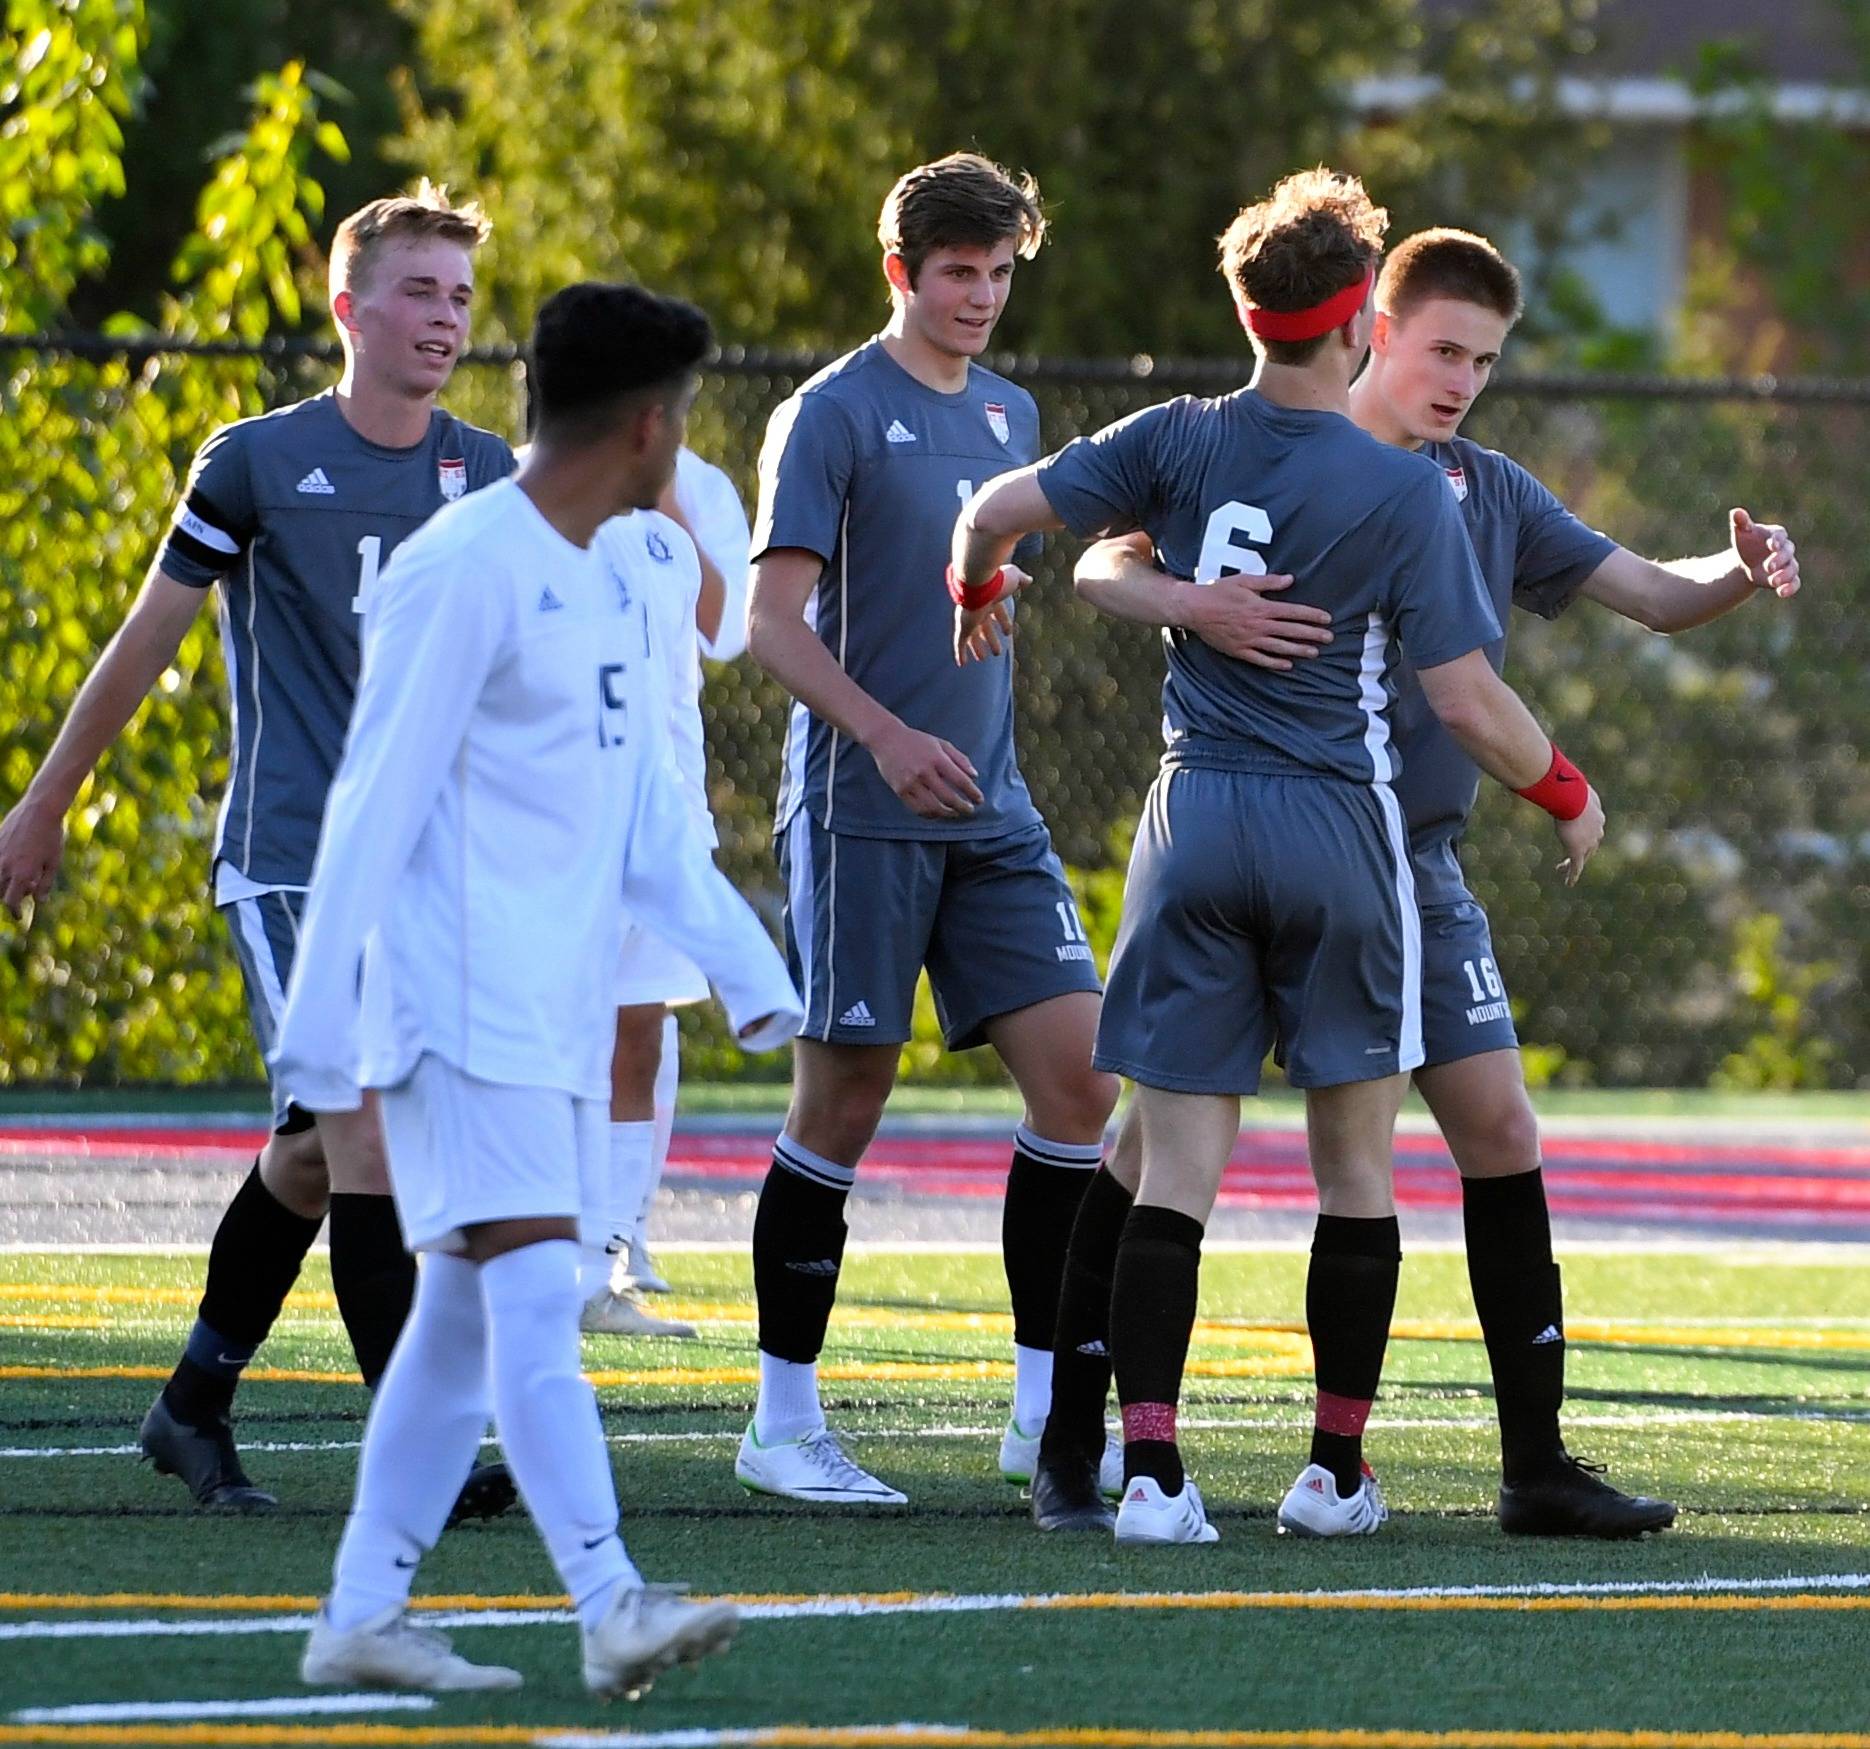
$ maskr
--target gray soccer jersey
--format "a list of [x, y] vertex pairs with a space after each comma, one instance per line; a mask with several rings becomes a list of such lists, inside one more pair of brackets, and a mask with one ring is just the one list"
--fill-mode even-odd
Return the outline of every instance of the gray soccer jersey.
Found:
[[[1568, 607], [1585, 581], [1615, 549], [1615, 542], [1581, 522], [1534, 475], [1506, 456], [1459, 437], [1448, 444], [1429, 444], [1420, 452], [1442, 469], [1463, 519], [1502, 632], [1486, 649], [1496, 672], [1504, 666], [1509, 609], [1516, 606], [1550, 620]], [[1396, 787], [1410, 830], [1419, 896], [1424, 907], [1458, 902], [1468, 897], [1456, 850], [1477, 796], [1480, 770], [1434, 716], [1409, 663], [1399, 673], [1395, 728], [1403, 768]]]
[[802, 805], [829, 831], [859, 836], [907, 839], [986, 839], [1022, 830], [1039, 820], [1014, 755], [1011, 654], [959, 668], [952, 659], [952, 605], [942, 583], [957, 511], [978, 485], [1039, 455], [1038, 414], [1031, 396], [1008, 380], [975, 364], [961, 393], [940, 394], [912, 376], [874, 339], [815, 375], [773, 414], [763, 446], [753, 554], [789, 547], [811, 551], [827, 562], [807, 609], [808, 622], [855, 682], [912, 727], [947, 739], [973, 761], [984, 802], [963, 820], [919, 818], [889, 789], [869, 755], [795, 702], [788, 731], [777, 826], [782, 831]]
[[330, 392], [286, 408], [224, 427], [199, 452], [159, 561], [166, 574], [193, 587], [222, 583], [221, 626], [232, 719], [232, 766], [217, 831], [215, 855], [261, 886], [305, 885], [310, 878], [326, 796], [343, 747], [359, 675], [359, 624], [377, 575], [399, 543], [449, 501], [507, 475], [515, 463], [503, 440], [437, 410], [422, 443], [398, 450], [373, 443], [351, 429]]
[[1142, 412], [1070, 445], [1045, 464], [1038, 478], [1054, 510], [1075, 533], [1086, 537], [1141, 528], [1151, 536], [1166, 570], [1207, 582], [1228, 574], [1291, 573], [1296, 581], [1280, 599], [1322, 607], [1332, 613], [1333, 639], [1316, 658], [1274, 673], [1224, 655], [1190, 633], [1167, 631], [1168, 672], [1163, 691], [1167, 764], [1274, 773], [1335, 775], [1366, 783], [1395, 776], [1390, 717], [1399, 644], [1420, 668], [1439, 665], [1495, 641], [1501, 633], [1444, 474], [1424, 457], [1378, 443], [1337, 413], [1283, 409], [1250, 389], [1216, 400], [1183, 398]]

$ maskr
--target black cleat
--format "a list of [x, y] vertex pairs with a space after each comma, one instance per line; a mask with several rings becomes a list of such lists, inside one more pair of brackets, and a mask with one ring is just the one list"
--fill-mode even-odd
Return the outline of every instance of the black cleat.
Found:
[[494, 1519], [506, 1513], [517, 1501], [517, 1490], [507, 1465], [500, 1462], [476, 1464], [465, 1481], [446, 1521], [450, 1528], [469, 1519]]
[[1587, 1537], [1602, 1539], [1628, 1539], [1669, 1528], [1676, 1516], [1676, 1506], [1663, 1500], [1626, 1494], [1602, 1479], [1605, 1466], [1588, 1463], [1561, 1451], [1547, 1471], [1515, 1483], [1502, 1482], [1497, 1503], [1501, 1530], [1510, 1535]]
[[150, 1462], [158, 1474], [175, 1475], [189, 1488], [198, 1505], [208, 1509], [250, 1514], [267, 1513], [277, 1508], [277, 1497], [253, 1485], [243, 1470], [226, 1416], [218, 1416], [197, 1427], [178, 1420], [160, 1395], [141, 1424], [139, 1442], [144, 1460]]
[[1116, 1511], [1100, 1492], [1098, 1459], [1082, 1456], [1048, 1457], [1041, 1451], [1030, 1486], [1031, 1517], [1039, 1529], [1046, 1531], [1094, 1531], [1112, 1534], [1116, 1523]]

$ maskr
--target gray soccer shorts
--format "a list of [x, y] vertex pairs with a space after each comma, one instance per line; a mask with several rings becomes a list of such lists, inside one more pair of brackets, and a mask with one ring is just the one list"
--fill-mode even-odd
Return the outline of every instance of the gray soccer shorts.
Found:
[[1094, 1059], [1096, 1066], [1160, 1089], [1208, 1094], [1255, 1094], [1269, 1048], [1298, 1088], [1325, 1087], [1392, 1076], [1422, 1063], [1420, 922], [1402, 812], [1388, 788], [1335, 779], [1171, 767], [1152, 784], [1136, 836]]
[[[284, 1006], [307, 896], [304, 890], [269, 891], [218, 906], [228, 929], [242, 977], [253, 1034], [264, 1063], [273, 1048]], [[267, 1063], [274, 1130], [290, 1134], [312, 1127], [311, 1115], [288, 1100], [271, 1078], [271, 1067]]]
[[1422, 1014], [1426, 1066], [1434, 1066], [1493, 1051], [1519, 1048], [1508, 997], [1496, 962], [1487, 916], [1479, 903], [1471, 899], [1422, 908], [1423, 959]]
[[865, 838], [827, 831], [802, 808], [778, 838], [777, 853], [786, 888], [784, 935], [790, 971], [806, 1002], [804, 1037], [842, 1044], [898, 1044], [910, 1039], [918, 973], [926, 966], [946, 1047], [957, 1051], [983, 1044], [987, 1021], [1058, 995], [1101, 988], [1073, 895], [1043, 823], [1010, 835], [980, 840], [916, 840]]

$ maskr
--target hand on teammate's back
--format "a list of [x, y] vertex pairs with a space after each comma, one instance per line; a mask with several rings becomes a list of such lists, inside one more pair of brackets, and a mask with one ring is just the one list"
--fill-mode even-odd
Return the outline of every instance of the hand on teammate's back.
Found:
[[42, 899], [50, 892], [62, 855], [65, 835], [62, 816], [26, 799], [17, 804], [0, 822], [0, 901], [15, 918], [19, 917], [27, 899]]
[[1221, 578], [1197, 591], [1188, 627], [1218, 652], [1266, 669], [1286, 670], [1297, 660], [1314, 658], [1333, 636], [1330, 612], [1321, 608], [1277, 600], [1273, 593], [1288, 588], [1295, 579], [1286, 575], [1241, 575]]
[[927, 818], [964, 817], [974, 811], [984, 799], [975, 781], [976, 770], [966, 756], [949, 742], [896, 721], [871, 741], [868, 748], [883, 778], [897, 796], [917, 815]]
[[1601, 800], [1593, 786], [1586, 806], [1580, 814], [1568, 821], [1555, 821], [1556, 829], [1567, 856], [1557, 867], [1564, 873], [1567, 886], [1577, 885], [1585, 865], [1601, 844], [1605, 828], [1605, 815]]
[[1002, 594], [984, 609], [970, 611], [957, 605], [955, 609], [954, 646], [957, 665], [965, 666], [970, 660], [977, 661], [1001, 654], [1006, 640], [1010, 641], [1016, 630], [1010, 604], [1033, 581], [1028, 573], [1009, 563], [1002, 567], [1006, 582]]
[[1756, 587], [1770, 590], [1782, 599], [1788, 599], [1798, 592], [1801, 580], [1795, 545], [1783, 525], [1756, 523], [1745, 509], [1736, 507], [1730, 511], [1730, 528], [1734, 552]]

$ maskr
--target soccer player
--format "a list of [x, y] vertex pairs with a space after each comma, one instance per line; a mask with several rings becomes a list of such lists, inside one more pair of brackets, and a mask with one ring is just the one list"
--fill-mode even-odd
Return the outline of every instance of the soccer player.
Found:
[[949, 617], [941, 587], [954, 511], [978, 484], [1039, 454], [1037, 408], [1024, 390], [977, 364], [1006, 303], [1017, 258], [1034, 254], [1045, 232], [1035, 186], [974, 155], [959, 152], [907, 172], [887, 194], [878, 228], [893, 311], [884, 332], [813, 377], [772, 416], [761, 459], [750, 620], [752, 653], [795, 696], [777, 821], [789, 960], [808, 1004], [789, 1110], [760, 1199], [752, 1240], [762, 1382], [735, 1468], [748, 1488], [815, 1501], [900, 1503], [905, 1496], [850, 1460], [825, 1424], [815, 1378], [845, 1245], [844, 1204], [893, 1084], [919, 972], [927, 967], [948, 1049], [993, 1045], [1025, 1100], [1006, 1193], [1002, 1242], [1015, 1323], [1014, 1405], [999, 1459], [1003, 1475], [1028, 1478], [1049, 1406], [1053, 1324], [1069, 1224], [1098, 1161], [1117, 1082], [1090, 1066], [1100, 987], [1072, 895], [1014, 758], [1010, 658], [959, 668], [945, 656]]
[[356, 1109], [364, 1087], [380, 1088], [392, 1182], [404, 1229], [422, 1259], [415, 1308], [373, 1405], [333, 1584], [301, 1661], [307, 1682], [445, 1689], [516, 1686], [517, 1672], [468, 1662], [404, 1616], [416, 1564], [435, 1541], [491, 1411], [521, 1488], [581, 1620], [584, 1681], [598, 1695], [641, 1692], [662, 1668], [725, 1648], [736, 1626], [731, 1605], [696, 1605], [643, 1583], [619, 1539], [617, 1501], [594, 1396], [578, 1367], [578, 1225], [602, 1174], [614, 983], [626, 905], [710, 972], [750, 1050], [776, 1047], [802, 1018], [777, 950], [712, 862], [675, 783], [653, 652], [645, 648], [637, 602], [659, 584], [661, 520], [624, 512], [652, 510], [669, 480], [711, 331], [700, 311], [629, 286], [580, 284], [546, 301], [531, 339], [538, 431], [522, 473], [441, 514], [401, 551], [366, 622], [366, 657], [353, 725], [332, 791], [274, 1063], [278, 1080], [309, 1110]]
[[[1470, 1281], [1494, 1379], [1504, 1469], [1497, 1516], [1509, 1534], [1622, 1537], [1665, 1528], [1675, 1516], [1670, 1503], [1624, 1494], [1567, 1452], [1560, 1429], [1565, 1353], [1560, 1269], [1553, 1260], [1536, 1119], [1526, 1093], [1514, 1026], [1484, 911], [1466, 886], [1457, 853], [1479, 785], [1474, 763], [1432, 714], [1419, 686], [1404, 672], [1395, 713], [1402, 770], [1395, 789], [1408, 821], [1423, 928], [1424, 1063], [1413, 1076], [1460, 1169]], [[1762, 592], [1789, 599], [1801, 585], [1795, 545], [1785, 529], [1733, 509], [1728, 550], [1667, 564], [1642, 558], [1582, 523], [1521, 465], [1456, 434], [1488, 380], [1522, 307], [1518, 273], [1491, 243], [1468, 232], [1439, 228], [1410, 236], [1391, 251], [1378, 282], [1370, 362], [1351, 392], [1351, 415], [1373, 437], [1428, 455], [1448, 478], [1503, 630], [1515, 605], [1550, 620], [1582, 596], [1659, 633], [1686, 630], [1733, 610]], [[1114, 540], [1087, 550], [1080, 572], [1090, 583], [1146, 575], [1147, 557]], [[1487, 650], [1496, 671], [1504, 666], [1505, 636]]]
[[[425, 182], [414, 196], [375, 200], [341, 222], [332, 243], [328, 286], [346, 362], [336, 389], [215, 433], [196, 458], [183, 502], [140, 595], [78, 695], [50, 754], [0, 829], [0, 897], [10, 908], [49, 891], [63, 849], [63, 819], [88, 774], [174, 658], [184, 633], [217, 582], [234, 754], [212, 854], [215, 898], [235, 946], [257, 1043], [270, 1051], [292, 966], [326, 792], [341, 750], [356, 688], [360, 622], [389, 554], [444, 504], [510, 473], [513, 455], [501, 438], [462, 423], [435, 404], [468, 340], [475, 253], [490, 229], [476, 205], [458, 207]], [[272, 1326], [328, 1210], [333, 1285], [364, 1382], [375, 1388], [405, 1318], [416, 1277], [392, 1208], [374, 1104], [314, 1121], [273, 1086], [273, 1134], [217, 1227], [198, 1316], [176, 1368], [140, 1429], [142, 1453], [162, 1472], [177, 1474], [202, 1506], [254, 1512], [277, 1504], [245, 1475], [228, 1420], [240, 1374]], [[514, 1499], [503, 1467], [488, 1466], [459, 1503], [464, 1514], [499, 1512]]]
[[[1391, 1182], [1392, 1129], [1408, 1074], [1422, 1062], [1421, 928], [1402, 813], [1394, 791], [1393, 674], [1400, 653], [1413, 662], [1431, 706], [1482, 768], [1554, 814], [1574, 881], [1602, 835], [1597, 799], [1487, 662], [1499, 629], [1444, 475], [1421, 458], [1370, 439], [1349, 421], [1349, 389], [1372, 329], [1371, 292], [1387, 219], [1356, 181], [1321, 169], [1289, 178], [1234, 220], [1222, 240], [1222, 265], [1259, 363], [1249, 388], [1218, 400], [1181, 399], [1137, 414], [985, 489], [962, 510], [954, 540], [963, 614], [991, 615], [1003, 582], [997, 570], [1019, 533], [1058, 523], [1086, 535], [1142, 528], [1172, 571], [1207, 580], [1227, 570], [1292, 577], [1289, 603], [1325, 611], [1331, 635], [1314, 657], [1278, 673], [1171, 632], [1164, 695], [1167, 750], [1139, 827], [1097, 1047], [1097, 1064], [1137, 1081], [1141, 1186], [1101, 1173], [1077, 1225], [1060, 1319], [1058, 1400], [1032, 1493], [1035, 1518], [1053, 1528], [1100, 1522], [1078, 1393], [1093, 1385], [1101, 1425], [1102, 1358], [1079, 1352], [1077, 1320], [1102, 1330], [1095, 1302], [1104, 1294], [1126, 1444], [1119, 1541], [1216, 1541], [1176, 1441], [1176, 1406], [1193, 1318], [1203, 1228], [1269, 1044], [1306, 1095], [1310, 1153], [1321, 1204], [1306, 1292], [1319, 1383], [1311, 1457], [1279, 1509], [1282, 1525], [1308, 1535], [1369, 1534], [1388, 1516], [1360, 1440], [1379, 1379], [1401, 1257]], [[1085, 591], [1105, 612], [1147, 620], [1160, 591], [1145, 579], [1143, 613], [1124, 585]]]
[[[605, 1333], [692, 1339], [693, 1326], [651, 1312], [642, 1295], [671, 1291], [648, 1250], [647, 1225], [670, 1145], [679, 1072], [679, 1038], [672, 1008], [708, 998], [708, 981], [694, 963], [642, 925], [631, 924], [624, 947], [612, 1071], [611, 1184], [607, 1217], [586, 1245], [584, 1330]], [[707, 755], [700, 705], [701, 655], [727, 660], [745, 650], [746, 590], [750, 533], [737, 493], [724, 473], [683, 446], [675, 478], [658, 509], [675, 527], [663, 530], [664, 588], [645, 600], [646, 629], [663, 656], [676, 761], [699, 831], [710, 847], [719, 843], [707, 795]]]

